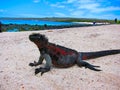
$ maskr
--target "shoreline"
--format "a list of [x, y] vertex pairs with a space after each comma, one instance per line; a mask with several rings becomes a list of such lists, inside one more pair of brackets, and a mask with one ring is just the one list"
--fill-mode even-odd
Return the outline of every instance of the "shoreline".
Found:
[[49, 29], [49, 30], [53, 29], [57, 29], [72, 28], [82, 27], [97, 26], [105, 25], [109, 25], [111, 24], [99, 23], [94, 23], [96, 24], [85, 22], [81, 24], [81, 22], [73, 22], [76, 24], [70, 25], [58, 25], [60, 26], [54, 25], [55, 26], [51, 25], [46, 25], [48, 24], [42, 25], [35, 25], [21, 24], [3, 24], [2, 27], [3, 30], [1, 31], [6, 32], [15, 32], [26, 31], [41, 30], [45, 30]]

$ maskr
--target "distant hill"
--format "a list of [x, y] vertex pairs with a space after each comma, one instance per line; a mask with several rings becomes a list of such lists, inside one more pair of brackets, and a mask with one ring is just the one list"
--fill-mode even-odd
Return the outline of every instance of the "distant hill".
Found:
[[114, 23], [114, 20], [101, 19], [89, 18], [69, 18], [65, 17], [61, 18], [62, 17], [52, 17], [38, 18], [17, 18], [5, 17], [1, 17], [0, 19], [7, 19], [8, 21], [8, 19], [12, 20], [10, 19], [15, 20], [45, 20], [54, 21], [67, 22], [95, 22], [93, 21], [98, 22], [102, 23], [103, 22]]

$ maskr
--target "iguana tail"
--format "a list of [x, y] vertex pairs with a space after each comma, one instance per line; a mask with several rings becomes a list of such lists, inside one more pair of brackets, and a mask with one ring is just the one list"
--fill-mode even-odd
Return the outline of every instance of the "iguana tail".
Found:
[[104, 51], [90, 52], [79, 52], [81, 56], [82, 60], [84, 60], [96, 58], [108, 55], [111, 55], [120, 53], [120, 49], [118, 50], [108, 50]]

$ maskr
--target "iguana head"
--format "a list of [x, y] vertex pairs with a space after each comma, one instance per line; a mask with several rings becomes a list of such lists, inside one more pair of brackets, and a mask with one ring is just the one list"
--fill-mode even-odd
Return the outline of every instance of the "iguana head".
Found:
[[29, 35], [29, 40], [35, 43], [37, 46], [42, 47], [48, 44], [48, 40], [46, 36], [45, 38], [45, 35], [37, 33], [32, 33], [34, 34]]

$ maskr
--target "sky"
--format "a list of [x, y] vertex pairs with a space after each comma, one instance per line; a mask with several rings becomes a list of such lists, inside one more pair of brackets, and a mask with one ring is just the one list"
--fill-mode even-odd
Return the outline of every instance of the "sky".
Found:
[[49, 17], [65, 17], [82, 18], [89, 18], [106, 19], [110, 19], [114, 20], [116, 18], [120, 20], [120, 0], [0, 0], [0, 17], [30, 17], [34, 18]]

